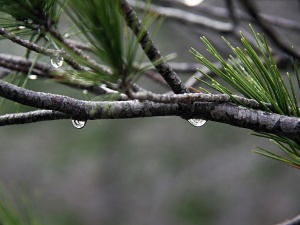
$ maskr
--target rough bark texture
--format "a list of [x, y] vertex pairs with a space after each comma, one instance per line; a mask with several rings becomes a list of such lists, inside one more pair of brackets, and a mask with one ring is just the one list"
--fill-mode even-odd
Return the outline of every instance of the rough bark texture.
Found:
[[[46, 93], [36, 92], [24, 89], [4, 81], [0, 81], [0, 96], [22, 104], [43, 109], [54, 110], [54, 116], [60, 116], [61, 118], [73, 118], [79, 120], [113, 119], [147, 117], [166, 116], [179, 116], [186, 119], [195, 118], [214, 121], [254, 130], [262, 132], [266, 132], [287, 137], [300, 143], [300, 119], [257, 110], [244, 108], [231, 103], [207, 102], [189, 102], [185, 100], [177, 103], [157, 103], [150, 101], [145, 101], [141, 102], [137, 100], [129, 101], [102, 102], [92, 101], [83, 101], [64, 96]], [[46, 120], [43, 113], [35, 119]], [[0, 117], [0, 120], [8, 121], [8, 117]], [[61, 114], [56, 114], [57, 112], [69, 114], [65, 117]], [[0, 124], [5, 125], [5, 122], [0, 122]], [[49, 118], [52, 119], [51, 115]]]

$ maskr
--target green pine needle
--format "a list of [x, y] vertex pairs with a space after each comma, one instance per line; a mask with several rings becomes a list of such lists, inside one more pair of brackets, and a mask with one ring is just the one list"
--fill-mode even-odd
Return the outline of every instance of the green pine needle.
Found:
[[[261, 106], [262, 110], [288, 116], [300, 117], [300, 112], [297, 98], [297, 90], [300, 90], [300, 78], [296, 62], [294, 65], [297, 81], [296, 86], [289, 73], [287, 73], [287, 84], [286, 84], [277, 67], [272, 55], [265, 37], [255, 33], [254, 29], [250, 26], [252, 33], [257, 45], [258, 51], [254, 49], [241, 31], [241, 42], [244, 48], [243, 50], [238, 47], [233, 47], [224, 37], [223, 39], [233, 53], [227, 61], [223, 58], [205, 36], [200, 38], [207, 47], [208, 52], [221, 64], [222, 70], [219, 69], [199, 52], [192, 48], [190, 52], [194, 55], [197, 60], [209, 69], [217, 76], [223, 80], [229, 87], [222, 85], [200, 69], [198, 69], [203, 75], [211, 81], [211, 83], [199, 79], [202, 83], [223, 94], [228, 94], [237, 105], [243, 105], [238, 100], [234, 98], [233, 93], [239, 93], [247, 98], [256, 100]], [[254, 152], [285, 163], [296, 168], [300, 167], [300, 146], [290, 139], [271, 134], [252, 133], [257, 136], [270, 139], [287, 157], [281, 156], [259, 147]], [[271, 104], [271, 108], [266, 108], [265, 103]], [[295, 87], [299, 87], [296, 91]]]

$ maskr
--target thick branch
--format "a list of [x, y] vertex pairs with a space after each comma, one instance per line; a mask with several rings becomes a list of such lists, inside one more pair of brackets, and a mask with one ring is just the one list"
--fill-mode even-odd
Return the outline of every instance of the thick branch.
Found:
[[143, 102], [135, 101], [102, 102], [84, 101], [71, 98], [66, 96], [30, 91], [0, 80], [0, 96], [22, 104], [43, 109], [47, 109], [57, 111], [68, 114], [73, 118], [79, 120], [109, 119], [130, 118], [146, 117], [167, 116], [180, 116], [185, 119], [196, 118], [214, 121], [257, 131], [270, 133], [287, 137], [300, 143], [300, 119], [298, 118], [268, 113], [261, 111], [243, 108], [230, 103], [207, 102], [181, 103], [156, 103], [148, 101]]

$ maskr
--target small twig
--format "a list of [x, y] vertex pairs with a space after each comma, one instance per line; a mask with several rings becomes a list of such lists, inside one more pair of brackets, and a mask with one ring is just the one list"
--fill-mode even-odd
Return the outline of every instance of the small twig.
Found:
[[[111, 93], [108, 88], [105, 88], [102, 86], [91, 84], [88, 82], [83, 81], [85, 80], [81, 80], [78, 83], [77, 80], [71, 79], [67, 79], [69, 76], [67, 71], [59, 70], [54, 68], [48, 64], [43, 63], [39, 62], [35, 62], [31, 73], [40, 77], [47, 77], [51, 78], [56, 79], [56, 81], [60, 82], [70, 87], [88, 91], [94, 94], [98, 95], [109, 94]], [[25, 73], [26, 74], [29, 72], [33, 62], [24, 58], [7, 54], [0, 54], [0, 64], [1, 68], [7, 68], [5, 75], [11, 72], [11, 70]], [[127, 100], [126, 96], [120, 93], [118, 100]]]
[[37, 110], [35, 111], [23, 113], [9, 114], [8, 114], [1, 116], [0, 117], [0, 126], [13, 125], [23, 124], [44, 121], [57, 120], [66, 119], [70, 119], [72, 115], [70, 115], [63, 113], [50, 110]]
[[8, 31], [3, 28], [0, 28], [0, 35], [1, 35], [6, 38], [13, 42], [22, 46], [26, 48], [41, 54], [51, 57], [56, 57], [60, 56], [64, 58], [64, 62], [65, 61], [75, 69], [82, 70], [84, 69], [74, 61], [66, 52], [62, 50], [58, 50], [48, 49], [38, 45], [22, 39], [14, 34]]
[[[258, 14], [267, 22], [278, 27], [281, 27], [287, 29], [300, 31], [300, 24], [296, 21], [281, 17], [277, 15], [276, 16], [260, 13]], [[228, 18], [229, 16], [229, 12], [225, 8], [203, 3], [202, 5], [197, 6], [197, 10], [203, 13], [216, 17], [224, 18]], [[239, 9], [235, 9], [235, 15], [238, 20], [240, 20], [250, 22], [257, 22], [250, 17], [241, 10]]]

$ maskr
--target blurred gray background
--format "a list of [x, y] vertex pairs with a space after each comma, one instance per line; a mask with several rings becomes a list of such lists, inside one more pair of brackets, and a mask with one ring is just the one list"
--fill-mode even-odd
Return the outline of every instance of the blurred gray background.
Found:
[[[38, 209], [38, 215], [44, 224], [124, 225], [151, 224], [178, 225], [185, 224], [189, 225], [200, 224], [228, 225], [235, 224], [251, 225], [256, 224], [275, 224], [297, 215], [300, 211], [299, 170], [252, 153], [254, 144], [272, 150], [277, 150], [271, 142], [249, 135], [250, 131], [208, 121], [203, 127], [195, 128], [183, 119], [171, 118], [154, 118], [119, 120], [88, 121], [86, 126], [80, 130], [74, 128], [69, 120], [3, 127], [0, 130], [1, 143], [0, 152], [0, 181], [16, 199], [23, 195], [29, 195], [34, 208]], [[192, 46], [202, 53], [207, 52], [200, 43], [199, 36], [206, 35], [226, 57], [227, 47], [220, 39], [221, 34], [208, 29], [166, 19], [162, 27], [155, 38], [158, 47], [164, 55], [177, 52], [177, 58], [171, 61], [196, 62], [188, 51]], [[299, 21], [299, 6], [296, 0], [262, 0], [256, 2], [262, 12], [294, 19]], [[34, 90], [68, 95], [79, 98], [83, 98], [82, 92], [58, 85], [50, 81], [39, 79], [30, 82], [28, 88]], [[23, 54], [23, 49], [14, 47], [6, 41], [1, 41], [0, 46], [1, 53]], [[280, 30], [284, 38], [298, 47], [300, 34], [286, 30]], [[139, 84], [158, 92], [166, 91], [157, 84], [143, 77]], [[225, 6], [222, 0], [205, 0], [203, 4]], [[190, 75], [182, 75], [183, 80], [188, 79]], [[249, 32], [246, 21], [244, 27]]]

